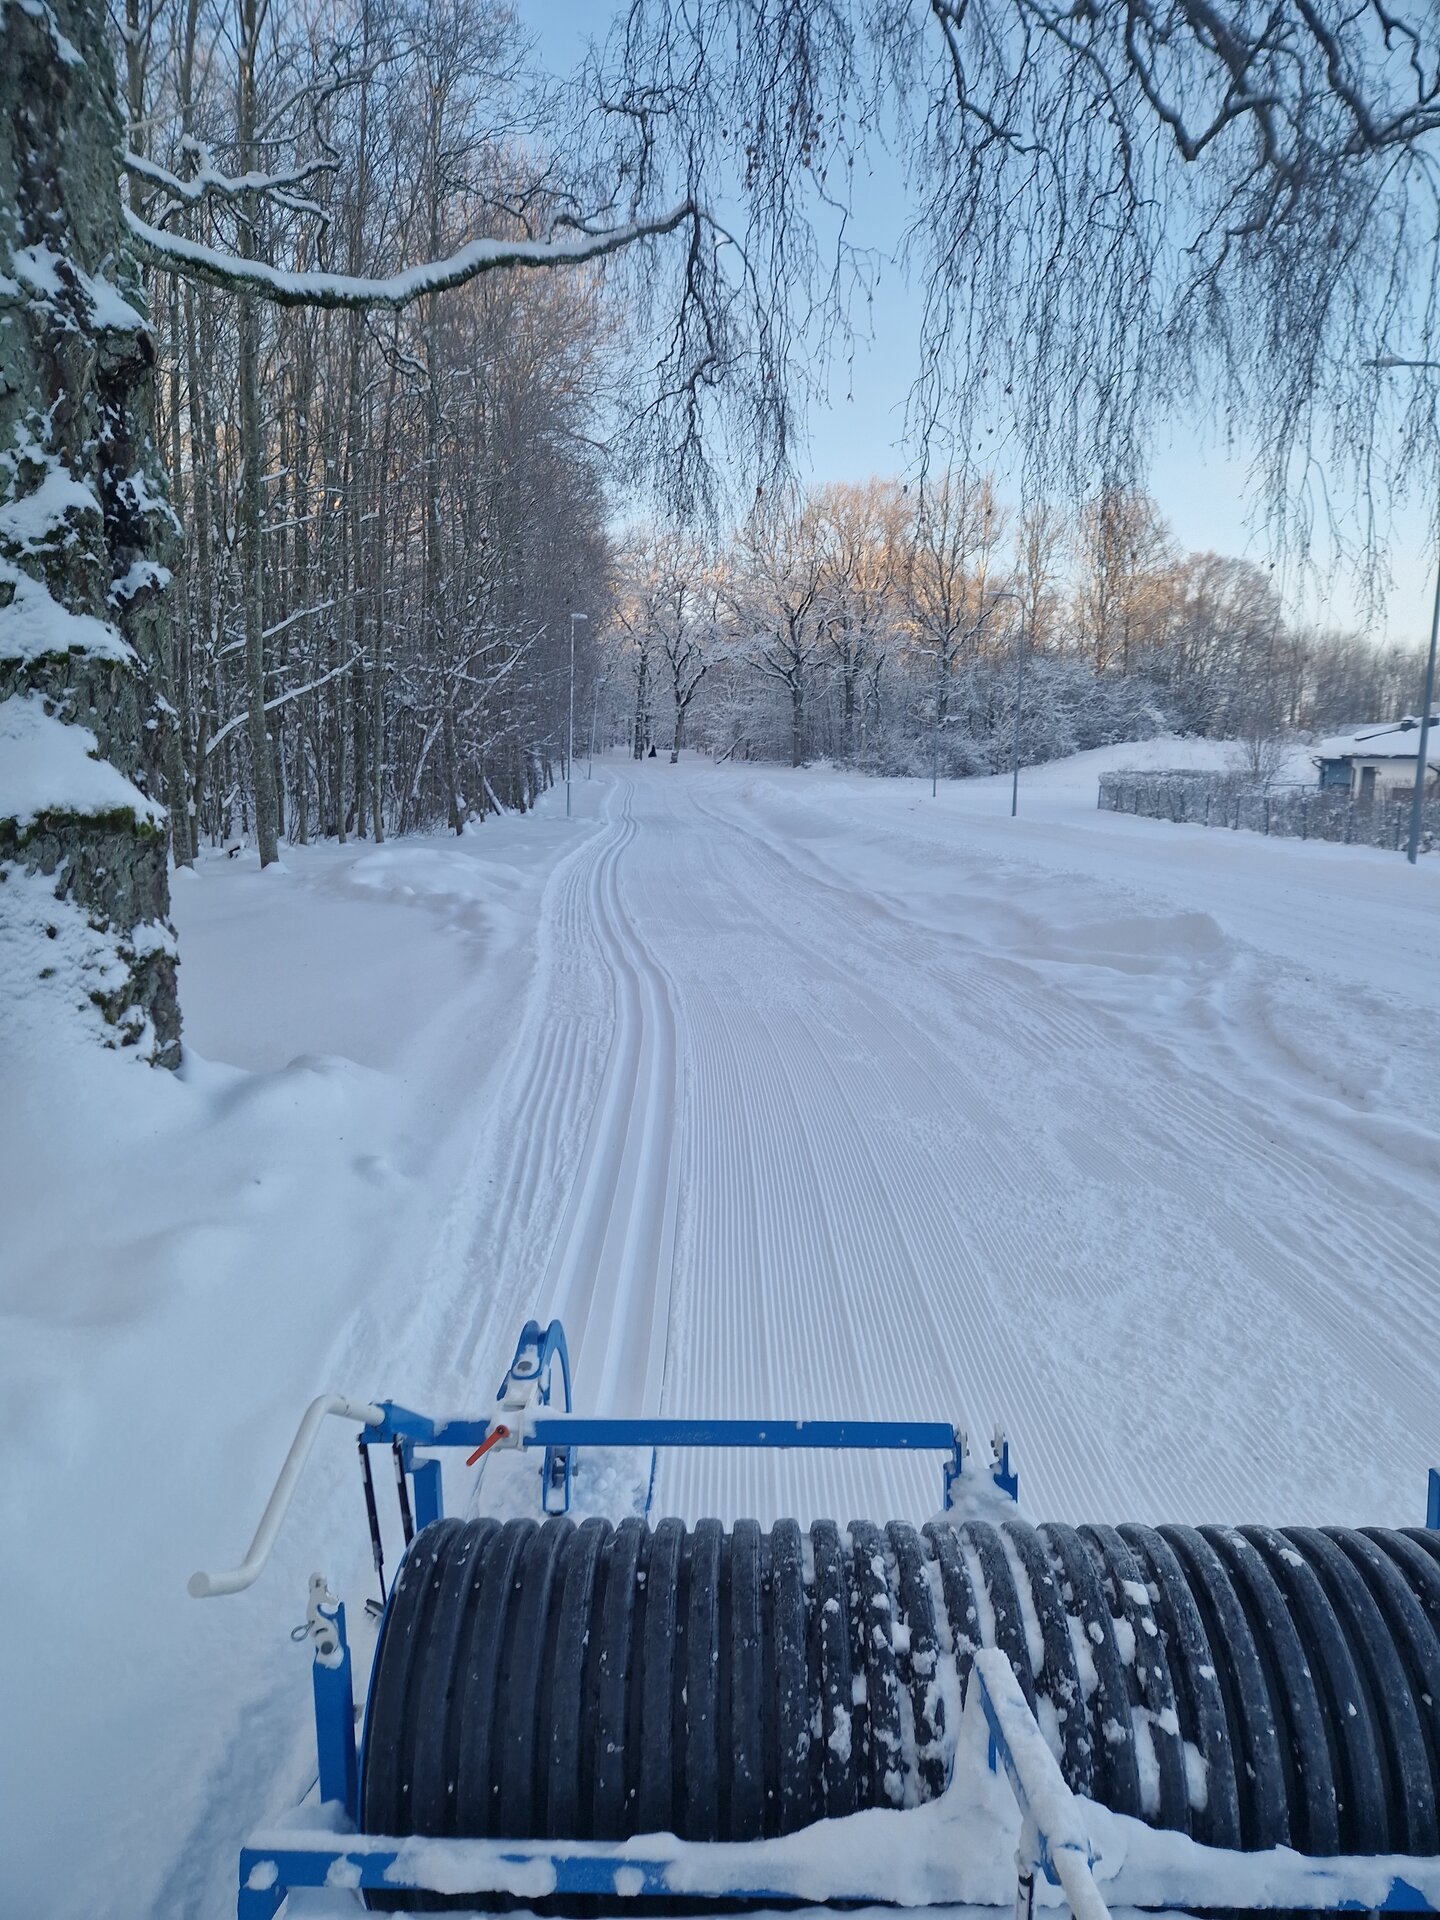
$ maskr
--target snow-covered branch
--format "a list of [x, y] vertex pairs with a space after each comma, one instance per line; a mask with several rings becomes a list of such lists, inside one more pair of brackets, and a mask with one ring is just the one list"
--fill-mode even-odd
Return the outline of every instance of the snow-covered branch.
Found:
[[[214, 169], [206, 157], [191, 179], [183, 179], [144, 155], [129, 151], [122, 156], [126, 170], [161, 188], [178, 205], [195, 206], [210, 198], [235, 200], [256, 194], [277, 194], [304, 184], [316, 173], [336, 171], [339, 161], [322, 159], [275, 173], [252, 172], [236, 176], [227, 176]], [[305, 210], [322, 211], [311, 203], [303, 203]]]
[[[352, 670], [363, 656], [356, 653], [335, 668], [302, 686], [290, 689], [265, 702], [264, 711], [268, 713], [321, 688]], [[228, 736], [246, 723], [249, 717], [247, 711], [232, 715], [207, 741], [204, 748], [204, 756], [208, 757]]]
[[314, 271], [289, 271], [220, 251], [158, 229], [127, 208], [128, 225], [153, 265], [176, 275], [238, 293], [251, 293], [280, 306], [334, 309], [402, 308], [425, 296], [454, 289], [489, 271], [523, 267], [552, 268], [582, 264], [621, 250], [642, 239], [662, 236], [703, 217], [695, 202], [687, 200], [661, 214], [597, 232], [580, 229], [545, 241], [477, 239], [450, 256], [382, 279]]
[[284, 631], [296, 622], [306, 618], [332, 609], [336, 604], [333, 597], [315, 604], [297, 609], [263, 631], [261, 639], [269, 639]]

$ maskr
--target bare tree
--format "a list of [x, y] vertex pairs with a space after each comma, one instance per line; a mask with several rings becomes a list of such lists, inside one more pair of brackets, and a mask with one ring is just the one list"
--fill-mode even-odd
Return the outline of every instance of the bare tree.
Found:
[[783, 689], [788, 709], [790, 760], [793, 767], [803, 766], [808, 756], [808, 704], [826, 636], [821, 597], [827, 562], [819, 512], [798, 495], [760, 503], [750, 515], [737, 539], [741, 570], [732, 585], [734, 614], [744, 645], [757, 671]]
[[1421, 0], [1291, 0], [1217, 7], [1209, 0], [943, 0], [767, 5], [765, 0], [633, 0], [610, 45], [611, 97], [645, 111], [651, 172], [716, 204], [717, 155], [747, 260], [775, 241], [792, 296], [775, 314], [776, 354], [793, 364], [832, 329], [865, 259], [846, 252], [848, 183], [859, 154], [882, 128], [908, 161], [913, 208], [907, 251], [927, 298], [912, 425], [972, 450], [998, 425], [1018, 452], [1028, 498], [1137, 484], [1152, 430], [1178, 404], [1224, 407], [1243, 424], [1274, 531], [1305, 541], [1312, 515], [1309, 458], [1322, 447], [1363, 495], [1389, 457], [1395, 482], [1428, 482], [1440, 452], [1436, 373], [1417, 376], [1404, 437], [1394, 433], [1363, 362], [1384, 345], [1440, 360], [1440, 283], [1435, 250], [1440, 85], [1430, 8]]
[[1075, 602], [1075, 630], [1097, 673], [1116, 663], [1125, 672], [1143, 635], [1152, 631], [1159, 609], [1167, 602], [1170, 571], [1174, 558], [1173, 546], [1154, 501], [1136, 490], [1109, 486], [1084, 505], [1075, 532], [1077, 571]]
[[832, 677], [837, 683], [840, 710], [839, 755], [847, 764], [855, 759], [866, 683], [881, 671], [881, 660], [896, 626], [896, 590], [903, 571], [906, 546], [904, 533], [905, 501], [895, 482], [873, 480], [862, 485], [837, 484], [821, 488], [815, 498], [825, 565], [822, 586], [822, 629]]
[[[97, 499], [74, 563], [5, 536], [4, 689], [65, 726], [91, 696], [41, 681], [24, 640], [35, 582], [63, 613], [134, 625], [133, 698], [113, 699], [96, 740], [144, 803], [185, 808], [177, 858], [210, 825], [252, 824], [268, 858], [290, 800], [339, 834], [384, 818], [383, 788], [419, 809], [443, 779], [455, 818], [486, 785], [531, 796], [548, 777], [557, 638], [577, 585], [552, 537], [565, 495], [553, 451], [527, 439], [479, 565], [430, 532], [435, 467], [460, 491], [462, 369], [446, 366], [440, 300], [502, 277], [603, 275], [637, 341], [616, 409], [677, 509], [713, 503], [716, 455], [779, 500], [800, 411], [868, 273], [846, 227], [849, 165], [875, 137], [892, 136], [911, 165], [910, 255], [927, 302], [912, 422], [926, 444], [974, 450], [998, 424], [1019, 449], [1025, 496], [1135, 500], [1153, 427], [1178, 403], [1223, 407], [1244, 424], [1273, 528], [1304, 546], [1317, 450], [1362, 503], [1359, 543], [1375, 554], [1384, 531], [1368, 507], [1377, 474], [1402, 490], [1438, 463], [1440, 390], [1431, 370], [1379, 406], [1367, 361], [1388, 347], [1440, 361], [1435, 245], [1440, 87], [1428, 10], [1417, 0], [1282, 0], [1217, 9], [1210, 0], [934, 0], [632, 1], [567, 99], [497, 76], [484, 87], [490, 170], [457, 161], [413, 83], [453, 16], [348, 3], [324, 15], [278, 0], [236, 0], [234, 32], [220, 33], [194, 0], [123, 0], [129, 194], [102, 176], [112, 149], [113, 61], [98, 0], [5, 10], [4, 184], [18, 219], [0, 238], [0, 272], [33, 302], [5, 345], [4, 511], [28, 525], [61, 471]], [[816, 548], [799, 507], [769, 665], [789, 707], [792, 758], [809, 750], [820, 621], [805, 584]], [[183, 598], [167, 638], [154, 603], [162, 585], [152, 326], [166, 342], [165, 437], [193, 533]], [[1103, 685], [1134, 682], [1136, 645], [1153, 614], [1107, 588], [1089, 627]], [[157, 1058], [176, 1058], [174, 1003], [162, 960], [135, 950], [112, 1005], [153, 1009]], [[120, 926], [133, 905], [93, 826], [75, 825], [65, 871], [91, 873], [91, 912]], [[417, 596], [428, 641], [402, 662], [382, 633], [393, 581], [417, 547], [429, 555]], [[931, 623], [945, 701], [966, 627]], [[86, 463], [107, 438], [124, 443], [126, 495]], [[485, 446], [506, 453], [502, 403], [485, 396]], [[65, 244], [57, 291], [24, 264]], [[167, 905], [163, 861], [141, 890], [158, 925]], [[588, 579], [604, 572], [599, 512], [587, 522]], [[15, 133], [53, 95], [56, 109], [36, 139]], [[1306, 705], [1298, 651], [1288, 667], [1291, 711]], [[550, 418], [585, 431], [557, 393]], [[151, 272], [148, 324], [136, 259]]]
[[921, 489], [915, 501], [902, 584], [906, 641], [909, 647], [929, 663], [924, 673], [933, 690], [933, 724], [938, 737], [948, 723], [952, 682], [959, 660], [980, 641], [986, 599], [994, 558], [1005, 528], [1006, 514], [998, 505], [989, 477], [973, 477], [948, 469]]

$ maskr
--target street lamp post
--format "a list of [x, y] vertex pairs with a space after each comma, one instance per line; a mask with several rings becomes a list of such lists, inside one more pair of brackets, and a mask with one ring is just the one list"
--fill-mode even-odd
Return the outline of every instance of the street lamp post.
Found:
[[[1437, 580], [1419, 723], [1415, 780], [1412, 799], [1407, 858], [1412, 866], [1417, 863], [1423, 820], [1429, 736], [1434, 706], [1436, 674], [1437, 640], [1440, 636], [1440, 554], [1437, 554]], [[1423, 369], [1440, 371], [1440, 362], [1425, 359], [1415, 360], [1393, 355], [1385, 355], [1365, 363], [1378, 371], [1405, 369]]]
[[585, 621], [589, 619], [585, 613], [572, 611], [570, 615], [569, 680], [566, 767], [566, 818], [571, 818], [571, 787], [574, 751], [574, 697], [575, 675], [575, 627], [577, 621]]

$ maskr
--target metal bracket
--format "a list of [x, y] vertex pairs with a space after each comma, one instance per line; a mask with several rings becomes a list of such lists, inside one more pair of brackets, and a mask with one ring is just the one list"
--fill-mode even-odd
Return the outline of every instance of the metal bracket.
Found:
[[310, 1577], [307, 1622], [301, 1632], [313, 1649], [312, 1672], [320, 1800], [341, 1802], [352, 1825], [358, 1816], [358, 1781], [351, 1657], [346, 1634], [344, 1605], [330, 1591], [323, 1575], [317, 1572]]
[[[543, 1331], [537, 1321], [531, 1319], [522, 1330], [512, 1361], [495, 1398], [505, 1410], [519, 1413], [534, 1405], [549, 1407], [552, 1403], [554, 1365], [559, 1362], [564, 1412], [572, 1412], [571, 1379], [568, 1349], [561, 1321], [553, 1319]], [[573, 1464], [571, 1447], [546, 1445], [541, 1469], [542, 1509], [546, 1514], [562, 1514], [569, 1511], [572, 1493]]]
[[992, 1435], [992, 1458], [991, 1477], [997, 1488], [1018, 1504], [1018, 1474], [1012, 1469], [1008, 1439], [1003, 1428], [997, 1422]]

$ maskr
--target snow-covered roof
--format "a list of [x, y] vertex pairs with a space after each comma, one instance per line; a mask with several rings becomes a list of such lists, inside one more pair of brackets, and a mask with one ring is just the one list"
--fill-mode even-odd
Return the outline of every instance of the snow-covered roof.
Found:
[[[1314, 749], [1316, 757], [1323, 759], [1357, 758], [1364, 759], [1416, 758], [1419, 743], [1420, 721], [1417, 715], [1393, 722], [1379, 721], [1358, 726], [1351, 731], [1321, 740]], [[1440, 758], [1440, 716], [1432, 716], [1430, 736], [1427, 745], [1427, 762]]]

